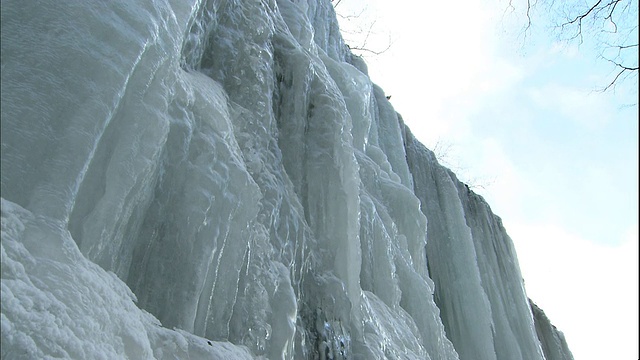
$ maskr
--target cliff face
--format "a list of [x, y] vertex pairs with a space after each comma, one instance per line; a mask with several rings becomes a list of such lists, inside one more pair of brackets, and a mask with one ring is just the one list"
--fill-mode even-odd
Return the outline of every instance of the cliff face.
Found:
[[415, 193], [422, 203], [421, 209], [429, 221], [427, 229], [427, 253], [429, 273], [435, 284], [435, 300], [442, 313], [442, 319], [448, 337], [453, 343], [462, 359], [524, 359], [543, 358], [531, 315], [513, 243], [506, 232], [499, 217], [493, 214], [487, 203], [456, 178], [455, 174], [438, 164], [433, 153], [417, 142], [407, 128], [406, 137], [407, 159], [414, 179]]
[[75, 358], [207, 358], [311, 358], [542, 359], [552, 342], [538, 339], [511, 241], [488, 205], [435, 161], [434, 155], [413, 138], [379, 87], [371, 83], [363, 60], [352, 55], [342, 40], [330, 1], [159, 1], [39, 4], [9, 0], [2, 3], [2, 358], [66, 357]]
[[547, 360], [573, 360], [573, 355], [569, 349], [563, 333], [556, 328], [550, 321], [545, 314], [543, 310], [538, 307], [534, 302], [529, 299], [530, 304], [534, 319], [536, 334], [541, 343], [544, 354]]

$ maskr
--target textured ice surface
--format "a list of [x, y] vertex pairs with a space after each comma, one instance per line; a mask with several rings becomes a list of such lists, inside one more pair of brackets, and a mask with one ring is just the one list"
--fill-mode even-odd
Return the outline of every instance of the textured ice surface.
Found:
[[9, 0], [2, 2], [2, 333], [2, 358], [64, 357], [77, 358], [227, 358], [416, 359], [534, 359], [543, 357], [510, 239], [483, 200], [470, 193], [412, 137], [380, 88], [370, 82], [364, 62], [351, 54], [342, 40], [330, 1], [249, 0], [58, 2], [46, 4]]
[[434, 154], [417, 141], [407, 128], [405, 135], [408, 161], [414, 178], [415, 192], [422, 204], [421, 209], [429, 220], [427, 250], [429, 274], [436, 284], [435, 300], [442, 313], [442, 320], [448, 336], [462, 359], [543, 359], [542, 350], [537, 338], [518, 263], [511, 239], [507, 235], [499, 218], [493, 214], [484, 200], [459, 181], [451, 171], [437, 164]]
[[539, 308], [533, 301], [529, 300], [534, 319], [536, 332], [547, 360], [573, 360], [573, 356], [567, 344], [563, 333], [554, 326], [549, 320], [542, 309]]
[[79, 359], [174, 359], [178, 358], [201, 359], [221, 358], [228, 359], [252, 359], [248, 349], [226, 342], [212, 342], [180, 330], [170, 330], [160, 326], [160, 322], [153, 316], [135, 305], [135, 297], [126, 285], [112, 273], [106, 271], [85, 258], [79, 251], [68, 231], [63, 228], [61, 223], [45, 216], [37, 216], [15, 204], [2, 199], [2, 240], [1, 244], [2, 266], [2, 285], [1, 320], [2, 344], [1, 355], [3, 359], [31, 359], [56, 358]]

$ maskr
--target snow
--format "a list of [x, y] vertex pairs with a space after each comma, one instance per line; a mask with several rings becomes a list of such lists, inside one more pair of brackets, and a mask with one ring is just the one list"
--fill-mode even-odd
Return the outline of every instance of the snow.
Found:
[[464, 186], [413, 139], [381, 88], [370, 82], [364, 62], [351, 54], [342, 40], [330, 1], [116, 1], [100, 4], [57, 2], [43, 7], [10, 0], [2, 3], [2, 358], [219, 358], [492, 359], [543, 358], [511, 241], [484, 201], [464, 192]]

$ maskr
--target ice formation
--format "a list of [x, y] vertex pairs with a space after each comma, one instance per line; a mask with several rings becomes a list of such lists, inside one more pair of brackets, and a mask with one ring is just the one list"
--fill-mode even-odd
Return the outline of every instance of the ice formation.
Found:
[[511, 240], [484, 200], [469, 190], [410, 134], [380, 88], [370, 82], [364, 61], [351, 54], [341, 37], [332, 5], [329, 0], [117, 0], [106, 2], [48, 2], [5, 0], [1, 11], [2, 240], [1, 359], [65, 358], [82, 359], [247, 359], [545, 359], [556, 359], [556, 352], [571, 356], [562, 338], [528, 302]]
[[539, 340], [540, 340], [545, 357], [548, 360], [573, 360], [573, 356], [569, 348], [563, 333], [556, 328], [550, 321], [545, 314], [543, 310], [538, 307], [535, 303], [529, 299], [530, 305], [533, 313], [536, 332]]

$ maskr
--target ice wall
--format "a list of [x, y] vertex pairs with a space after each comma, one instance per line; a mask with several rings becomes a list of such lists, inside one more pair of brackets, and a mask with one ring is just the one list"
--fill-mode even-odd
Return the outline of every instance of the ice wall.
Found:
[[409, 129], [405, 127], [405, 144], [407, 151], [407, 160], [412, 171], [415, 187], [415, 193], [422, 203], [421, 210], [429, 220], [427, 250], [429, 274], [436, 284], [435, 300], [442, 313], [442, 320], [448, 335], [462, 359], [543, 359], [542, 350], [536, 336], [533, 321], [513, 244], [502, 225], [500, 218], [492, 213], [487, 203], [456, 178], [450, 170], [438, 164], [433, 153], [415, 139]]
[[2, 199], [2, 243], [1, 320], [2, 342], [1, 359], [43, 359], [47, 358], [80, 359], [252, 359], [250, 352], [245, 348], [222, 342], [209, 341], [181, 330], [171, 330], [161, 326], [160, 322], [150, 314], [136, 307], [136, 297], [127, 286], [112, 273], [106, 271], [84, 257], [67, 231], [50, 218], [38, 216], [15, 204]]
[[534, 302], [529, 299], [530, 304], [533, 314], [536, 332], [547, 360], [573, 360], [573, 356], [567, 344], [564, 334], [555, 327], [546, 316], [543, 310], [538, 307]]
[[487, 205], [475, 197], [412, 138], [381, 89], [370, 82], [364, 62], [350, 53], [342, 40], [330, 1], [206, 0], [179, 1], [41, 2], [8, 0], [2, 2], [1, 176], [2, 218], [2, 358], [64, 357], [75, 358], [239, 358], [300, 359], [530, 359], [543, 358], [511, 243]]

